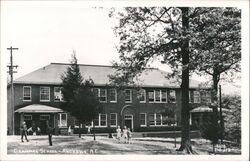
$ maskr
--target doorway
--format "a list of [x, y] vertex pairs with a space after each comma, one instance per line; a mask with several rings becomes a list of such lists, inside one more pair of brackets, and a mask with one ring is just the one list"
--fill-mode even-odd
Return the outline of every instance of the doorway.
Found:
[[125, 115], [124, 116], [124, 127], [125, 125], [128, 129], [129, 127], [132, 132], [133, 130], [133, 115], [129, 114]]

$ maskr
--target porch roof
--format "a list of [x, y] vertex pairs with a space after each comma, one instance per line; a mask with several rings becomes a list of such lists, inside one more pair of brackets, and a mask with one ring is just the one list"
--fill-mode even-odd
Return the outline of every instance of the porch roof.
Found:
[[33, 105], [29, 105], [18, 109], [14, 112], [23, 113], [59, 113], [64, 111], [58, 108], [53, 107], [45, 105], [37, 104], [31, 104]]
[[[213, 109], [208, 106], [201, 106], [196, 108], [195, 108], [190, 111], [190, 113], [196, 113], [209, 112], [213, 112]], [[227, 112], [230, 110], [223, 108], [222, 107], [222, 112]], [[220, 111], [219, 107], [218, 109], [218, 113]]]

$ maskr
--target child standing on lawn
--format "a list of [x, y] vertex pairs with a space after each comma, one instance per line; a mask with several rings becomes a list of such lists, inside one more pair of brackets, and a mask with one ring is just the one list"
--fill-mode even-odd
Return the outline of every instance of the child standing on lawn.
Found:
[[125, 143], [127, 143], [128, 135], [128, 130], [126, 126], [124, 126], [123, 132], [123, 136], [122, 136]]
[[127, 131], [128, 139], [128, 143], [130, 143], [130, 139], [132, 138], [132, 133], [129, 127]]
[[116, 130], [117, 134], [117, 139], [120, 144], [121, 136], [121, 130], [119, 125]]

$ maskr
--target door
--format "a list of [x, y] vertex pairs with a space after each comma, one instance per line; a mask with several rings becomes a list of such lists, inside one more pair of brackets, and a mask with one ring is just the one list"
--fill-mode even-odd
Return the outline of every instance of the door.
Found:
[[125, 127], [130, 128], [131, 132], [133, 129], [133, 115], [124, 115], [124, 126], [127, 126]]

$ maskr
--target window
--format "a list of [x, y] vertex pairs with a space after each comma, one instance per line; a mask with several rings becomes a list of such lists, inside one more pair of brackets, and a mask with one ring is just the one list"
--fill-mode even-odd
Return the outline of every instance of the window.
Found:
[[169, 97], [168, 97], [169, 99], [169, 103], [175, 103], [176, 101], [176, 94], [175, 90], [169, 90]]
[[31, 86], [24, 86], [23, 89], [23, 101], [31, 101]]
[[50, 115], [40, 115], [40, 120], [50, 120]]
[[167, 102], [167, 94], [166, 90], [152, 90], [148, 92], [149, 96], [149, 102]]
[[107, 93], [106, 89], [100, 88], [94, 88], [93, 91], [96, 97], [100, 99], [98, 100], [101, 102], [107, 102]]
[[199, 91], [195, 91], [193, 92], [194, 96], [193, 94], [194, 98], [194, 103], [200, 103], [200, 92]]
[[209, 103], [211, 103], [211, 92], [209, 91], [203, 91], [202, 94], [202, 102]]
[[159, 126], [163, 125], [163, 119], [162, 114], [158, 114], [154, 113], [155, 114], [150, 114], [149, 117], [149, 122], [151, 126]]
[[97, 119], [94, 120], [94, 125], [98, 127], [106, 127], [107, 125], [107, 114], [99, 114]]
[[24, 120], [32, 120], [32, 115], [24, 115]]
[[149, 102], [154, 102], [154, 91], [150, 91], [148, 92]]
[[54, 87], [54, 101], [59, 101], [57, 102], [65, 100], [63, 98], [62, 90], [61, 89], [63, 88], [59, 87]]
[[167, 92], [162, 90], [161, 93], [161, 102], [167, 102]]
[[150, 114], [149, 117], [149, 124], [151, 125], [155, 125], [155, 121], [154, 117], [155, 115], [154, 114]]
[[[58, 124], [59, 127], [67, 127], [67, 113], [59, 113], [59, 117]], [[79, 122], [78, 121], [78, 123], [79, 123]]]
[[146, 113], [140, 113], [140, 126], [146, 126]]
[[159, 90], [155, 90], [155, 102], [160, 102], [161, 100], [161, 93], [160, 95], [161, 91]]
[[107, 100], [107, 93], [106, 89], [101, 88], [100, 91], [100, 97], [99, 98], [100, 102], [106, 102]]
[[139, 92], [139, 97], [138, 95], [139, 99], [140, 104], [141, 103], [145, 103], [146, 101], [146, 91], [143, 89], [142, 88]]
[[162, 118], [161, 114], [155, 114], [155, 121], [156, 119], [155, 125], [162, 125]]
[[110, 126], [112, 127], [116, 127], [117, 125], [117, 114], [115, 113], [111, 113], [110, 116]]
[[40, 87], [40, 101], [50, 101], [50, 87]]
[[110, 94], [110, 102], [117, 102], [117, 93], [116, 89], [111, 89], [109, 90]]
[[132, 90], [130, 89], [126, 89], [125, 92], [125, 102], [127, 103], [131, 103], [132, 101]]

